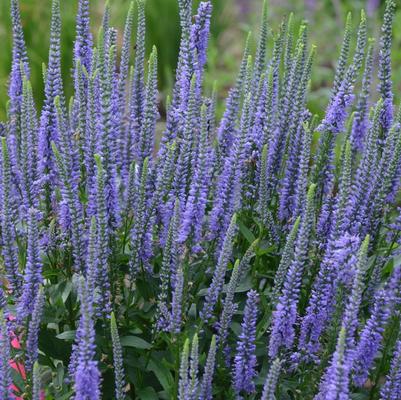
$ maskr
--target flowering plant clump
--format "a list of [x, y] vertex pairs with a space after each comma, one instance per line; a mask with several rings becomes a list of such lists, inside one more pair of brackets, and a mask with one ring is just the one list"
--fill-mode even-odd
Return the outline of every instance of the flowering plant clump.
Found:
[[[18, 1], [11, 0], [14, 47], [9, 89], [8, 120], [1, 124], [0, 211], [1, 284], [0, 289], [0, 399], [118, 399], [202, 399], [304, 399], [327, 400], [370, 399], [401, 400], [401, 344], [400, 321], [401, 299], [401, 215], [397, 205], [401, 174], [401, 112], [395, 112], [391, 73], [391, 53], [394, 0], [387, 0], [379, 41], [367, 38], [367, 21], [363, 11], [355, 33], [348, 17], [329, 102], [322, 118], [309, 112], [307, 102], [316, 48], [308, 45], [308, 23], [296, 27], [290, 14], [274, 35], [270, 35], [265, 3], [256, 54], [251, 54], [251, 36], [247, 38], [237, 80], [228, 94], [222, 119], [216, 117], [217, 93], [205, 90], [204, 81], [212, 7], [210, 0], [200, 2], [194, 18], [191, 0], [179, 0], [181, 39], [174, 89], [167, 103], [164, 130], [159, 144], [158, 60], [156, 47], [147, 55], [145, 47], [145, 0], [130, 3], [120, 50], [116, 30], [110, 26], [110, 5], [106, 3], [102, 25], [94, 38], [90, 28], [89, 0], [79, 0], [71, 76], [61, 76], [60, 47], [60, 0], [53, 0], [49, 59], [43, 70], [45, 102], [36, 108]], [[65, 98], [63, 80], [74, 87], [74, 97]], [[129, 65], [134, 50], [134, 66]]]

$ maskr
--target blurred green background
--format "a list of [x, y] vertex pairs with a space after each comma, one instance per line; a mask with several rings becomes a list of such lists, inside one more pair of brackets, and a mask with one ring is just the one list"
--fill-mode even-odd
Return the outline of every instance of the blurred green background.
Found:
[[[377, 37], [384, 5], [384, 1], [376, 0], [269, 0], [269, 19], [272, 30], [276, 30], [282, 18], [293, 11], [298, 23], [304, 18], [310, 22], [310, 41], [318, 46], [318, 54], [313, 74], [310, 106], [314, 112], [324, 110], [332, 79], [333, 69], [341, 42], [345, 17], [348, 11], [352, 11], [355, 28], [357, 27], [360, 9], [365, 8], [368, 12], [370, 32], [371, 36]], [[212, 27], [212, 35], [206, 79], [206, 86], [210, 89], [214, 81], [218, 82], [219, 94], [223, 97], [226, 91], [234, 81], [247, 30], [253, 30], [256, 34], [259, 23], [262, 0], [213, 0], [214, 9]], [[147, 16], [147, 44], [148, 50], [155, 43], [159, 53], [160, 87], [164, 96], [171, 87], [178, 52], [179, 36], [178, 9], [177, 0], [147, 0], [146, 10]], [[43, 88], [41, 64], [47, 61], [51, 0], [20, 0], [22, 20], [32, 69], [32, 81], [37, 102], [41, 105]], [[0, 0], [0, 120], [4, 119], [7, 99], [7, 84], [11, 60], [11, 30], [9, 14], [9, 0]], [[75, 35], [75, 15], [77, 7], [77, 0], [62, 0], [61, 4], [62, 12], [62, 55], [63, 77], [67, 96], [71, 95], [71, 82], [70, 75], [72, 48]], [[112, 25], [118, 29], [121, 35], [130, 0], [111, 0], [112, 14]], [[401, 30], [395, 29], [393, 60], [395, 85], [400, 90], [401, 76]], [[92, 25], [94, 32], [99, 25], [103, 12], [104, 0], [91, 0]], [[397, 10], [395, 26], [401, 26], [401, 9]]]

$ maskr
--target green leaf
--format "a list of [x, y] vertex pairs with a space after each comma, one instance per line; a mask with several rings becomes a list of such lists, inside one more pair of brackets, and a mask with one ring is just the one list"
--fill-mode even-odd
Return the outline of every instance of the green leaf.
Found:
[[149, 349], [152, 347], [151, 344], [141, 338], [140, 338], [136, 336], [126, 336], [121, 338], [121, 345], [124, 347], [132, 347], [142, 349]]
[[251, 244], [255, 241], [256, 238], [255, 235], [242, 223], [243, 222], [238, 220], [237, 223], [238, 226], [240, 231], [247, 241]]
[[71, 292], [72, 288], [72, 284], [69, 280], [66, 284], [64, 289], [62, 293], [62, 298], [64, 303], [65, 303], [67, 299]]
[[237, 293], [246, 292], [251, 289], [252, 289], [253, 286], [251, 277], [248, 276], [238, 285], [235, 291]]
[[72, 344], [70, 342], [63, 340], [58, 339], [55, 335], [54, 331], [42, 327], [40, 331], [39, 338], [39, 349], [47, 356], [54, 359], [60, 360], [67, 364], [68, 364], [70, 357]]
[[168, 392], [170, 391], [174, 384], [174, 380], [172, 375], [169, 369], [158, 360], [154, 360], [152, 359], [149, 363], [148, 368], [146, 368], [150, 371], [154, 372], [154, 373], [165, 391]]
[[273, 253], [274, 250], [276, 246], [275, 245], [271, 245], [269, 242], [264, 240], [260, 244], [255, 250], [255, 252], [257, 256], [261, 256], [266, 254]]
[[151, 387], [146, 387], [138, 391], [138, 396], [140, 400], [158, 400], [159, 398], [155, 390]]
[[142, 334], [144, 332], [139, 328], [133, 328], [135, 329], [130, 329], [129, 332], [130, 333], [134, 335], [138, 334]]
[[71, 331], [66, 331], [56, 336], [57, 339], [68, 340], [74, 340], [76, 335], [76, 331], [74, 330], [69, 330]]

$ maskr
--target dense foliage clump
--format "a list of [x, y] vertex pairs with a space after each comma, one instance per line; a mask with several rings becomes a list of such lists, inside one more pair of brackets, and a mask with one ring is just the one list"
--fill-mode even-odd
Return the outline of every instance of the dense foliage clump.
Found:
[[[368, 399], [401, 400], [401, 335], [400, 331], [401, 279], [400, 245], [401, 219], [397, 204], [401, 174], [401, 112], [396, 113], [391, 74], [392, 22], [396, 4], [387, 0], [379, 43], [367, 38], [367, 21], [363, 11], [355, 35], [348, 17], [330, 99], [322, 119], [312, 114], [306, 107], [316, 48], [308, 45], [308, 25], [294, 26], [292, 15], [283, 21], [278, 32], [270, 36], [265, 4], [256, 54], [251, 54], [251, 36], [247, 38], [237, 81], [228, 94], [223, 117], [216, 121], [217, 92], [207, 93], [203, 87], [212, 10], [210, 1], [201, 2], [194, 18], [191, 0], [179, 0], [181, 39], [174, 89], [168, 103], [165, 124], [159, 137], [158, 55], [155, 47], [148, 56], [145, 49], [146, 21], [144, 0], [131, 3], [119, 52], [117, 31], [110, 24], [110, 7], [107, 2], [102, 25], [95, 40], [90, 29], [89, 0], [79, 0], [71, 76], [62, 77], [60, 57], [60, 0], [53, 0], [49, 60], [43, 70], [45, 101], [37, 110], [30, 81], [30, 69], [17, 0], [11, 0], [14, 45], [7, 120], [1, 125], [0, 214], [1, 285], [0, 292], [0, 399], [127, 399], [305, 399], [328, 400]], [[67, 100], [64, 94], [63, 79], [74, 87], [74, 96]], [[135, 64], [130, 66], [131, 49], [135, 48]], [[131, 37], [136, 18], [136, 46]]]

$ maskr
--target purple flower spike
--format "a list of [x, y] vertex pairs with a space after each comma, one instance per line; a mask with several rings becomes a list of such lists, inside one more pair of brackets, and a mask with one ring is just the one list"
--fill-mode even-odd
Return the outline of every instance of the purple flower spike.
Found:
[[256, 369], [256, 365], [257, 361], [255, 353], [256, 347], [255, 343], [256, 337], [257, 308], [258, 296], [256, 291], [250, 290], [247, 295], [247, 300], [244, 312], [243, 322], [241, 326], [242, 328], [237, 347], [237, 351], [234, 362], [233, 377], [233, 382], [234, 388], [237, 394], [243, 391], [248, 394], [255, 392], [255, 386], [254, 379], [257, 374]]

